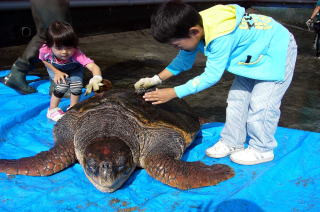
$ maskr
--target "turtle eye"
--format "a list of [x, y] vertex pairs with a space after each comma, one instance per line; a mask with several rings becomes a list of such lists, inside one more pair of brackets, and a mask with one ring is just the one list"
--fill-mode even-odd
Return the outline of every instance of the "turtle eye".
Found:
[[89, 158], [87, 161], [86, 165], [87, 169], [88, 172], [93, 175], [97, 176], [99, 172], [99, 170], [97, 166], [96, 162], [93, 158]]

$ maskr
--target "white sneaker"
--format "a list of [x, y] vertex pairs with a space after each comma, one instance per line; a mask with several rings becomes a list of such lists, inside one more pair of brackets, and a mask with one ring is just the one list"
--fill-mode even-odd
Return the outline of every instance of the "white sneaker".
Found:
[[48, 109], [47, 115], [47, 119], [48, 118], [54, 121], [58, 121], [64, 114], [64, 113], [61, 109], [57, 107], [58, 108]]
[[253, 165], [257, 164], [271, 161], [274, 159], [274, 155], [273, 151], [261, 152], [252, 147], [249, 146], [249, 147], [241, 151], [236, 152], [231, 154], [230, 158], [233, 162], [244, 165]]
[[217, 158], [221, 158], [230, 155], [231, 153], [239, 151], [245, 149], [242, 147], [243, 148], [230, 147], [225, 144], [221, 141], [218, 141], [216, 144], [211, 147], [207, 149], [206, 150], [206, 155], [210, 157]]

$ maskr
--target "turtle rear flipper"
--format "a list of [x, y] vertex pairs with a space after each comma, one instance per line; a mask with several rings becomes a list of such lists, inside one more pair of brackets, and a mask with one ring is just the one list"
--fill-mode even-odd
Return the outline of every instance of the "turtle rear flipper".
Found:
[[226, 180], [234, 176], [234, 172], [232, 168], [226, 165], [221, 164], [217, 164], [210, 166], [204, 164], [200, 162], [188, 162], [177, 160], [169, 156], [165, 155], [149, 155], [145, 160], [145, 168], [149, 175], [160, 181], [165, 184], [184, 190], [208, 186], [215, 185], [222, 181]]
[[56, 173], [66, 168], [75, 163], [76, 159], [73, 145], [72, 141], [71, 142], [58, 144], [48, 151], [44, 151], [32, 157], [28, 157], [19, 159], [0, 159], [0, 172], [5, 173], [11, 175], [17, 175], [40, 176], [48, 176]]

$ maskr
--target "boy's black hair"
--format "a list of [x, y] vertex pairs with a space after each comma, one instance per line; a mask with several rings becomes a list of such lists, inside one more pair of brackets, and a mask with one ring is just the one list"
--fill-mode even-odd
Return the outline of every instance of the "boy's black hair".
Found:
[[153, 37], [158, 41], [162, 43], [168, 43], [171, 39], [184, 38], [189, 38], [189, 29], [194, 26], [198, 25], [202, 26], [202, 20], [200, 15], [196, 9], [189, 5], [185, 4], [180, 1], [174, 0], [176, 1], [171, 1], [161, 4], [155, 13], [151, 17], [151, 32]]
[[55, 20], [48, 28], [46, 36], [46, 43], [48, 47], [52, 47], [54, 45], [58, 47], [66, 46], [67, 47], [72, 47], [77, 48], [78, 46], [78, 37], [74, 31], [73, 27], [68, 23], [56, 21]]

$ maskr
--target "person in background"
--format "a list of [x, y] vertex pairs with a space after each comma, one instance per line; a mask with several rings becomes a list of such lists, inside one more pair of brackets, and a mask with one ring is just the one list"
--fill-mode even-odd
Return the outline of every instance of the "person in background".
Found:
[[316, 56], [319, 60], [320, 58], [320, 36], [319, 38], [320, 32], [320, 0], [318, 0], [314, 9], [312, 13], [310, 18], [308, 19], [306, 23], [309, 29], [313, 27], [313, 28], [315, 32], [315, 38], [313, 44], [313, 48], [316, 49]]
[[102, 78], [100, 68], [78, 48], [78, 38], [71, 25], [67, 23], [56, 21], [49, 26], [46, 37], [46, 41], [39, 50], [39, 58], [47, 68], [48, 73], [51, 79], [58, 85], [55, 87], [51, 96], [50, 105], [46, 117], [54, 121], [57, 121], [65, 114], [58, 106], [65, 93], [70, 89], [70, 106], [68, 109], [78, 103], [82, 90], [83, 75], [84, 67], [91, 71], [93, 75], [88, 84], [86, 94], [91, 93], [92, 90], [98, 90], [100, 85], [102, 87]]
[[62, 21], [71, 23], [71, 18], [69, 8], [69, 0], [30, 0], [33, 19], [36, 26], [37, 33], [28, 44], [22, 55], [15, 61], [11, 68], [11, 72], [1, 80], [4, 84], [14, 89], [22, 94], [28, 94], [36, 92], [36, 89], [28, 85], [26, 80], [26, 76], [33, 68], [34, 64], [40, 62], [38, 58], [38, 51], [42, 44], [44, 43], [46, 30], [51, 23], [55, 21]]
[[[235, 78], [229, 92], [227, 101], [228, 105], [226, 111], [226, 121], [218, 142], [206, 150], [206, 154], [211, 157], [218, 158], [229, 156], [232, 161], [239, 164], [250, 165], [272, 161], [274, 157], [274, 149], [278, 145], [274, 136], [279, 121], [281, 101], [292, 80], [297, 53], [297, 46], [293, 35], [283, 26], [270, 17], [253, 14], [246, 14], [244, 8], [237, 5], [217, 5], [202, 11], [198, 13], [192, 6], [176, 1], [171, 1], [161, 5], [151, 19], [151, 32], [154, 38], [162, 43], [168, 43], [180, 50], [178, 54], [166, 68], [155, 76], [143, 78], [135, 83], [135, 90], [143, 89], [160, 84], [165, 80], [182, 72], [191, 69], [198, 52], [202, 52], [207, 58], [206, 66], [203, 73], [182, 85], [171, 88], [162, 88], [144, 94], [143, 98], [155, 105], [165, 103], [176, 97], [180, 98], [197, 93], [216, 84], [226, 70], [234, 74]], [[247, 136], [249, 137], [249, 146], [244, 148]]]

